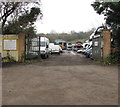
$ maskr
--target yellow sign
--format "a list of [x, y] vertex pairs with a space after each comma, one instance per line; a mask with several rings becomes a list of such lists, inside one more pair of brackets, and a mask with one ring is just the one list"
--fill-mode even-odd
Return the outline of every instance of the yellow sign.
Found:
[[17, 39], [10, 38], [12, 39], [9, 38], [7, 39], [3, 39], [3, 50], [6, 51], [17, 51]]

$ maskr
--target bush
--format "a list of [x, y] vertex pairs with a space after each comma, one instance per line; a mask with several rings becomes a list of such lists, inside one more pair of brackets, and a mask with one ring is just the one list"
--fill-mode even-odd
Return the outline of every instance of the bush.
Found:
[[9, 55], [7, 56], [3, 58], [2, 57], [2, 62], [16, 62], [15, 58]]
[[120, 50], [112, 53], [111, 53], [109, 57], [105, 58], [102, 60], [100, 61], [104, 64], [120, 64]]
[[120, 50], [117, 51], [112, 53], [111, 52], [109, 59], [110, 64], [111, 63], [116, 63], [114, 64], [119, 63], [120, 63]]

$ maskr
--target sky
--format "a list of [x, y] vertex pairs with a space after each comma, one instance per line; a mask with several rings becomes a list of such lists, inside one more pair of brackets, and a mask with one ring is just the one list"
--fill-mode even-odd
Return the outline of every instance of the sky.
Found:
[[37, 20], [35, 24], [36, 25], [37, 33], [48, 33], [52, 32], [63, 33], [69, 33], [71, 31], [79, 32], [82, 31], [87, 31], [92, 29], [93, 28], [97, 28], [97, 27], [102, 25], [103, 22], [104, 24], [104, 16], [100, 15], [99, 15], [96, 13], [91, 5], [94, 1], [95, 0], [41, 0], [41, 7], [43, 15], [43, 16], [42, 20]]

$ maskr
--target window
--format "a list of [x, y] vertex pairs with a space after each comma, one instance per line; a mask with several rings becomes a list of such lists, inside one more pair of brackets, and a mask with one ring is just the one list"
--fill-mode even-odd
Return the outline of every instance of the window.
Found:
[[45, 45], [46, 47], [45, 42], [41, 41], [40, 43], [41, 47], [45, 47]]

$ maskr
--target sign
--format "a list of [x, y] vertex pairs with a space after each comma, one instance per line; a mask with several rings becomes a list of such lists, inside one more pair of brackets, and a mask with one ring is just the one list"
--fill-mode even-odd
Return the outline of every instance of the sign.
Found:
[[94, 44], [94, 46], [98, 46], [98, 41], [95, 41]]
[[33, 47], [37, 46], [37, 41], [33, 41], [32, 44]]
[[3, 50], [4, 50], [8, 51], [6, 50], [15, 51], [17, 50], [17, 39], [4, 39], [3, 42]]
[[101, 36], [100, 35], [97, 35], [93, 36], [93, 38], [97, 38]]

